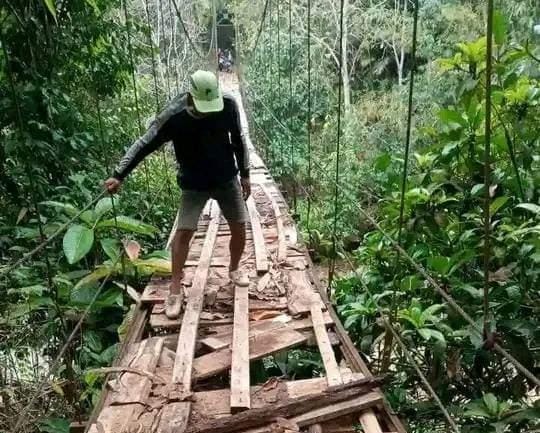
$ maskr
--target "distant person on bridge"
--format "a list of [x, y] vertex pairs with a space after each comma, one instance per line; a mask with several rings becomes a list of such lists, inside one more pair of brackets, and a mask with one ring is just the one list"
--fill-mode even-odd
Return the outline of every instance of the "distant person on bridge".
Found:
[[179, 316], [183, 301], [183, 269], [188, 255], [191, 238], [196, 230], [200, 214], [208, 199], [212, 198], [217, 201], [224, 216], [227, 220], [231, 231], [229, 277], [236, 286], [249, 286], [249, 278], [238, 266], [245, 244], [245, 224], [248, 216], [245, 203], [251, 192], [249, 173], [249, 155], [241, 128], [238, 108], [234, 98], [222, 94], [216, 76], [211, 72], [200, 70], [191, 75], [191, 87], [189, 91], [176, 97], [163, 112], [158, 115], [146, 133], [134, 143], [120, 161], [111, 178], [105, 180], [105, 187], [111, 193], [116, 193], [124, 180], [143, 159], [169, 140], [173, 142], [178, 168], [178, 181], [182, 191], [178, 216], [178, 225], [172, 245], [172, 280], [165, 310], [167, 317], [173, 319]]

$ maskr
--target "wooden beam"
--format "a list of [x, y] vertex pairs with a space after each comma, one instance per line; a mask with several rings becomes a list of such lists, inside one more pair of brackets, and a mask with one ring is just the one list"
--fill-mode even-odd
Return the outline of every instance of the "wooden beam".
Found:
[[303, 421], [303, 425], [307, 425], [306, 420], [314, 418], [318, 422], [324, 418], [323, 414], [327, 414], [331, 412], [308, 414], [319, 409], [326, 409], [336, 404], [341, 403], [346, 406], [349, 401], [356, 398], [366, 392], [368, 397], [361, 401], [365, 403], [375, 404], [382, 399], [378, 393], [375, 398], [369, 390], [377, 384], [371, 379], [365, 379], [361, 381], [357, 381], [355, 385], [349, 384], [349, 388], [343, 389], [339, 386], [335, 389], [328, 388], [325, 392], [292, 399], [288, 398], [262, 408], [252, 409], [227, 417], [209, 421], [201, 425], [193, 426], [193, 431], [200, 433], [229, 433], [265, 425], [271, 422], [278, 417], [290, 418], [297, 423], [297, 419]]
[[279, 263], [285, 260], [287, 255], [287, 244], [285, 234], [283, 218], [279, 205], [272, 194], [271, 189], [264, 183], [259, 184], [270, 201], [275, 216], [278, 238], [278, 247], [276, 257], [278, 263]]
[[[175, 361], [173, 369], [172, 382], [181, 384], [184, 392], [189, 393], [191, 389], [191, 384], [193, 364], [200, 315], [204, 301], [204, 293], [210, 265], [219, 227], [220, 213], [219, 207], [214, 204], [211, 211], [211, 216], [198, 265], [195, 271], [191, 287], [186, 289], [187, 305], [183, 317], [179, 335]], [[163, 409], [157, 432], [166, 433], [183, 433], [187, 427], [191, 410], [191, 401], [168, 404]]]
[[287, 286], [287, 300], [289, 313], [293, 316], [311, 313], [311, 304], [314, 300], [314, 296], [318, 298], [319, 306], [325, 307], [319, 295], [315, 292], [306, 270], [291, 270], [286, 273], [288, 279]]
[[219, 227], [220, 212], [218, 206], [212, 206], [212, 215], [210, 223], [207, 230], [207, 235], [204, 242], [198, 266], [196, 270], [193, 278], [191, 287], [186, 288], [187, 305], [183, 318], [177, 346], [175, 364], [173, 372], [173, 383], [181, 383], [185, 392], [191, 391], [191, 379], [196, 340], [200, 315], [203, 306], [204, 296], [204, 291], [208, 275], [210, 263], [216, 239], [217, 231]]
[[359, 421], [362, 427], [364, 432], [369, 433], [383, 433], [383, 432], [380, 426], [377, 418], [372, 410], [370, 410], [362, 413], [359, 417]]
[[[249, 348], [249, 356], [250, 360], [254, 360], [262, 358], [276, 352], [300, 345], [307, 341], [307, 337], [298, 331], [286, 329], [278, 333], [274, 331], [264, 333], [250, 339]], [[193, 361], [193, 367], [194, 371], [193, 376], [195, 380], [211, 377], [230, 369], [232, 352], [230, 348], [227, 347], [199, 357]]]
[[[128, 372], [120, 375], [117, 380], [121, 385], [118, 391], [112, 393], [110, 404], [117, 405], [117, 404], [138, 403], [144, 402], [150, 392], [152, 384], [151, 378]], [[132, 360], [127, 364], [130, 368], [147, 371], [149, 373], [153, 373], [158, 363], [163, 346], [163, 338], [152, 338], [141, 341], [139, 349]]]
[[230, 406], [233, 413], [250, 408], [250, 368], [249, 333], [249, 312], [248, 287], [243, 287], [235, 286], [234, 309], [234, 318], [232, 342], [231, 381], [231, 387]]
[[267, 272], [269, 268], [268, 257], [268, 253], [265, 242], [260, 221], [259, 213], [258, 213], [254, 199], [251, 196], [246, 202], [250, 218], [252, 235], [253, 235], [254, 247], [255, 251], [256, 267], [258, 273], [262, 273]]
[[342, 384], [343, 382], [341, 375], [329, 337], [326, 328], [321, 308], [320, 307], [320, 298], [314, 299], [311, 305], [311, 317], [313, 324], [313, 328], [317, 343], [323, 362], [325, 368], [327, 381], [329, 386], [334, 386]]

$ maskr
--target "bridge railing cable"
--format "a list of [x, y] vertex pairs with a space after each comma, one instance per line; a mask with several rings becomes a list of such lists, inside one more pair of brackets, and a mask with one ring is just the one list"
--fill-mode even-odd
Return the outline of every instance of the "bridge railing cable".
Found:
[[[448, 303], [470, 326], [473, 331], [483, 338], [484, 334], [483, 328], [477, 324], [473, 318], [467, 313], [463, 309], [435, 280], [422, 265], [409, 255], [409, 253], [399, 245], [395, 239], [385, 230], [381, 226], [374, 218], [359, 205], [356, 197], [354, 191], [349, 190], [347, 185], [341, 184], [337, 184], [341, 189], [342, 194], [346, 196], [356, 208], [373, 226], [378, 231], [389, 241], [393, 248], [398, 252], [413, 266], [415, 270], [421, 274], [432, 288], [445, 299]], [[538, 386], [540, 386], [540, 379], [538, 378], [514, 357], [503, 348], [499, 343], [495, 342], [492, 348], [505, 358], [522, 374]], [[253, 90], [247, 91], [257, 99], [260, 104], [268, 113], [277, 125], [293, 137], [296, 142], [301, 145], [299, 141], [275, 114]], [[335, 180], [329, 175], [328, 170], [315, 160], [311, 161], [319, 170], [318, 175], [335, 185]], [[246, 86], [246, 90], [250, 88], [250, 83], [244, 79], [242, 83]]]
[[[416, 361], [411, 351], [403, 341], [391, 320], [386, 317], [388, 314], [380, 305], [377, 299], [373, 294], [371, 290], [364, 282], [356, 267], [353, 264], [346, 251], [340, 248], [340, 253], [349, 266], [352, 272], [356, 275], [362, 286], [366, 291], [374, 304], [383, 322], [384, 326], [391, 334], [400, 347], [402, 351], [420, 379], [428, 394], [430, 394], [441, 411], [454, 433], [460, 433], [460, 430], [447, 408], [429, 382], [426, 376], [422, 371], [420, 366]], [[308, 191], [304, 185], [298, 184], [299, 188], [308, 200], [314, 199], [312, 192]], [[259, 124], [253, 119], [255, 124], [266, 140], [271, 140]]]

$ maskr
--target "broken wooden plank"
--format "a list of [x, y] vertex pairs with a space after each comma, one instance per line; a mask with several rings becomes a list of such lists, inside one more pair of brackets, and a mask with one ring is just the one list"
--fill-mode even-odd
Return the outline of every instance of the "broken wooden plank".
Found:
[[[256, 360], [276, 352], [290, 348], [305, 343], [307, 339], [303, 334], [294, 330], [286, 329], [279, 333], [273, 331], [262, 334], [250, 339], [249, 350], [249, 356], [250, 360]], [[213, 376], [230, 369], [231, 363], [231, 349], [227, 347], [194, 359], [193, 364], [194, 373], [193, 375], [194, 379], [201, 379]]]
[[265, 275], [260, 278], [257, 284], [257, 291], [259, 292], [263, 292], [270, 281], [272, 276], [271, 273], [266, 273]]
[[204, 294], [211, 259], [216, 239], [217, 232], [219, 225], [220, 213], [218, 205], [212, 207], [212, 215], [203, 246], [200, 259], [192, 281], [192, 286], [186, 289], [187, 303], [185, 312], [183, 318], [177, 346], [175, 364], [173, 372], [173, 383], [181, 383], [187, 393], [191, 388], [191, 379], [196, 340], [200, 314], [203, 306]]
[[285, 236], [283, 217], [281, 210], [270, 189], [265, 183], [259, 183], [262, 189], [270, 201], [275, 216], [278, 238], [278, 246], [276, 258], [278, 263], [286, 259], [287, 251], [287, 244]]
[[376, 416], [372, 410], [368, 410], [370, 411], [366, 411], [359, 416], [359, 421], [365, 433], [383, 433]]
[[157, 429], [157, 433], [182, 433], [187, 430], [191, 409], [191, 403], [187, 402], [174, 402], [166, 405], [161, 409], [160, 419], [159, 424]]
[[[325, 392], [292, 399], [288, 398], [271, 405], [260, 408], [252, 409], [227, 417], [209, 421], [192, 427], [191, 431], [201, 433], [229, 433], [265, 425], [271, 422], [277, 417], [292, 418], [294, 422], [303, 421], [306, 426], [305, 419], [316, 419], [313, 423], [323, 421], [325, 415], [329, 416], [327, 412], [316, 413], [316, 409], [325, 409], [340, 403], [345, 404], [365, 393], [371, 397], [363, 400], [364, 404], [369, 402], [372, 406], [380, 401], [381, 397], [379, 393], [372, 393], [368, 391], [379, 383], [372, 379], [364, 379], [353, 384], [349, 384], [349, 388], [344, 389], [340, 387], [328, 388]], [[341, 406], [339, 410], [344, 410]]]
[[310, 312], [311, 308], [311, 304], [314, 296], [318, 298], [319, 304], [324, 307], [320, 298], [320, 295], [316, 294], [306, 271], [304, 270], [291, 270], [287, 272], [288, 277], [287, 290], [287, 296], [289, 313], [294, 316], [301, 314], [306, 314]]
[[[143, 403], [150, 392], [152, 384], [152, 379], [135, 373], [128, 372], [119, 376], [117, 380], [120, 384], [119, 390], [112, 393], [110, 404], [115, 405], [133, 403]], [[129, 367], [134, 369], [141, 370], [149, 373], [153, 373], [158, 363], [163, 346], [163, 338], [151, 338], [145, 340], [139, 345], [139, 349], [133, 360], [129, 363]]]
[[248, 287], [243, 287], [235, 286], [234, 311], [234, 318], [232, 344], [231, 377], [231, 392], [230, 401], [231, 411], [234, 412], [250, 408], [250, 362], [249, 339], [249, 314], [248, 307], [249, 303], [248, 294]]
[[373, 408], [382, 401], [382, 393], [373, 391], [352, 399], [339, 402], [307, 412], [292, 418], [292, 421], [296, 422], [301, 427], [334, 419], [344, 416], [351, 413], [355, 413], [368, 408]]
[[253, 235], [254, 246], [257, 272], [262, 273], [267, 272], [269, 267], [268, 258], [268, 253], [265, 242], [260, 221], [260, 218], [253, 197], [250, 197], [246, 202], [250, 218], [252, 235]]
[[144, 409], [144, 405], [137, 403], [130, 404], [104, 407], [99, 414], [95, 422], [90, 427], [88, 433], [116, 433], [129, 431], [129, 426], [133, 419], [137, 419]]
[[[249, 337], [252, 338], [263, 333], [270, 331], [277, 331], [282, 328], [291, 329], [299, 331], [308, 330], [312, 327], [312, 321], [310, 317], [299, 319], [294, 319], [284, 313], [271, 319], [250, 322]], [[220, 349], [229, 346], [232, 342], [232, 330], [226, 330], [226, 331], [209, 336], [200, 340], [201, 343], [213, 350]], [[327, 326], [334, 324], [328, 313], [326, 311], [323, 315], [324, 324]]]
[[322, 358], [326, 373], [327, 380], [329, 386], [334, 386], [342, 384], [343, 382], [341, 375], [327, 331], [322, 312], [320, 306], [320, 302], [315, 298], [311, 305], [311, 317], [313, 324], [313, 328], [320, 354]]

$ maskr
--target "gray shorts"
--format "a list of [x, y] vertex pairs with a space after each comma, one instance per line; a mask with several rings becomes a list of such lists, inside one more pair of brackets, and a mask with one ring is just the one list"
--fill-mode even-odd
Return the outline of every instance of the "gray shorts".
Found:
[[209, 199], [214, 199], [217, 201], [225, 219], [230, 223], [245, 223], [247, 220], [247, 211], [245, 202], [242, 195], [242, 189], [239, 181], [236, 176], [235, 178], [209, 191], [183, 190], [182, 192], [180, 206], [178, 213], [178, 230], [196, 230], [200, 214]]

